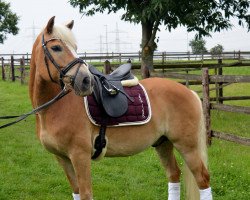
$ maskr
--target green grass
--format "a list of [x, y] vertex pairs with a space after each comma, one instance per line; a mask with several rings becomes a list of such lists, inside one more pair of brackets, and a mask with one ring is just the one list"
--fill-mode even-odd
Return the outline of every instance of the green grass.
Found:
[[[39, 142], [35, 134], [35, 128], [34, 115], [24, 121], [10, 127], [0, 130], [0, 200], [12, 199], [15, 200], [71, 200], [71, 190], [62, 169], [59, 166], [52, 155], [45, 150]], [[92, 177], [94, 196], [94, 200], [160, 200], [167, 199], [167, 179], [153, 148], [151, 148], [146, 151], [135, 156], [126, 158], [106, 158], [100, 161], [92, 163]], [[249, 147], [243, 146], [229, 142], [213, 139], [212, 145], [209, 149], [209, 167], [211, 175], [211, 184], [215, 200], [248, 200], [250, 195], [249, 187], [250, 185], [250, 154]], [[20, 83], [13, 83], [0, 81], [0, 116], [5, 115], [14, 115], [23, 113], [31, 110], [27, 85], [21, 86]], [[249, 137], [250, 117], [248, 115], [218, 112], [216, 111], [212, 113], [212, 128], [221, 131], [230, 132], [247, 137]], [[228, 89], [225, 93], [238, 95], [249, 91], [249, 85], [242, 84], [239, 86], [233, 86], [241, 89]], [[238, 100], [236, 105], [241, 105], [250, 106], [250, 100], [243, 102]], [[177, 152], [178, 162], [182, 165], [182, 160]], [[0, 125], [10, 120], [1, 120]]]

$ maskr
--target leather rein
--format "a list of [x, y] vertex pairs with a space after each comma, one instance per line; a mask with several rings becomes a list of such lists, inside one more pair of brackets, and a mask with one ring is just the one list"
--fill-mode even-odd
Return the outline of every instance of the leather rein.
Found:
[[16, 120], [6, 124], [0, 126], [0, 129], [5, 128], [12, 125], [17, 123], [23, 120], [29, 116], [33, 114], [35, 114], [44, 109], [48, 107], [66, 95], [70, 92], [70, 91], [64, 88], [64, 89], [60, 91], [60, 93], [51, 100], [40, 106], [27, 113], [21, 115], [15, 116], [4, 116], [0, 117], [0, 119], [6, 119], [17, 118]]
[[[59, 84], [58, 82], [57, 82], [52, 78], [48, 63], [48, 59], [49, 59], [55, 68], [56, 68], [60, 75], [60, 85], [62, 89], [59, 94], [57, 94], [54, 98], [42, 105], [25, 114], [14, 116], [0, 116], [0, 119], [10, 119], [17, 118], [16, 120], [0, 126], [0, 129], [5, 128], [12, 125], [17, 123], [23, 120], [29, 116], [33, 114], [35, 114], [44, 109], [48, 107], [66, 95], [71, 91], [67, 89], [66, 89], [65, 85], [62, 80], [65, 76], [70, 78], [70, 84], [73, 85], [77, 74], [82, 63], [86, 64], [82, 59], [78, 58], [76, 58], [65, 66], [66, 67], [61, 67], [55, 60], [49, 51], [46, 45], [51, 41], [57, 40], [62, 41], [61, 39], [57, 38], [52, 38], [46, 41], [44, 39], [44, 35], [42, 35], [42, 45], [44, 52], [44, 59], [47, 70], [50, 78], [52, 82]], [[76, 72], [75, 76], [67, 76], [66, 73], [73, 67], [78, 64], [79, 64], [77, 69]]]

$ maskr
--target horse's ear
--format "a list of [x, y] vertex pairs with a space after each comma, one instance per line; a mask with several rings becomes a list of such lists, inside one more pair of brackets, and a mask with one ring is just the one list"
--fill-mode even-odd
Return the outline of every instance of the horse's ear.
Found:
[[52, 33], [53, 29], [55, 16], [53, 16], [48, 22], [46, 28], [47, 33], [50, 34]]
[[71, 22], [66, 25], [69, 29], [72, 29], [74, 24], [74, 20], [71, 21]]

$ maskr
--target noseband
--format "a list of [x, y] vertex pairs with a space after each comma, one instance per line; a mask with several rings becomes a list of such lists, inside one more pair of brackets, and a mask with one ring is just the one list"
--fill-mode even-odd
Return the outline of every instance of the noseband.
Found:
[[[44, 33], [42, 36], [42, 45], [44, 52], [45, 56], [44, 58], [47, 70], [50, 78], [52, 82], [59, 84], [52, 78], [51, 73], [49, 68], [47, 59], [49, 59], [57, 70], [59, 72], [60, 76], [60, 82], [61, 88], [64, 88], [64, 84], [62, 80], [63, 77], [69, 77], [70, 79], [70, 84], [73, 85], [74, 83], [75, 78], [79, 70], [81, 64], [83, 64], [88, 65], [80, 58], [76, 58], [65, 66], [66, 67], [61, 67], [55, 60], [51, 54], [46, 46], [49, 42], [56, 40], [58, 40], [62, 42], [62, 40], [58, 38], [52, 38], [46, 41], [44, 39]], [[70, 69], [76, 65], [77, 64], [79, 64], [77, 69], [76, 72], [75, 76], [66, 76], [66, 74]]]

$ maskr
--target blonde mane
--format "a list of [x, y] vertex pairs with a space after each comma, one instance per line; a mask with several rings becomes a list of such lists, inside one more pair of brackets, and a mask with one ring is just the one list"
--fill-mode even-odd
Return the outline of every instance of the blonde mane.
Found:
[[67, 46], [72, 47], [76, 52], [77, 48], [77, 44], [76, 39], [72, 31], [65, 25], [63, 25], [55, 24], [53, 28], [53, 35], [54, 37], [59, 38], [64, 42], [65, 42]]

